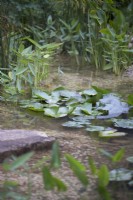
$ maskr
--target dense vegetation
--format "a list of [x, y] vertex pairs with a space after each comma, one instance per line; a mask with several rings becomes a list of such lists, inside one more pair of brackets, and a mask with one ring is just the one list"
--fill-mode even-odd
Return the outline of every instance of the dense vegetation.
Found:
[[[60, 53], [67, 53], [72, 56], [75, 56], [78, 64], [80, 65], [80, 61], [79, 57], [85, 60], [90, 64], [97, 68], [107, 70], [111, 69], [114, 73], [118, 74], [132, 63], [132, 54], [133, 50], [131, 44], [129, 50], [128, 45], [132, 36], [132, 32], [133, 2], [129, 0], [118, 1], [108, 0], [105, 1], [97, 0], [92, 1], [88, 0], [72, 0], [70, 1], [66, 0], [62, 1], [42, 0], [23, 1], [19, 0], [1, 1], [0, 12], [0, 42], [1, 46], [0, 51], [0, 67], [1, 73], [6, 73], [9, 77], [4, 77], [4, 74], [0, 80], [3, 83], [11, 80], [16, 83], [16, 80], [19, 79], [17, 85], [20, 85], [20, 81], [26, 78], [26, 82], [34, 85], [34, 78], [37, 80], [36, 76], [39, 75], [35, 72], [42, 70], [46, 76], [48, 67], [45, 72], [45, 69], [40, 69], [40, 65], [35, 67], [36, 64], [35, 59], [40, 63], [46, 62], [46, 58], [45, 60], [38, 56], [42, 52], [43, 55], [48, 54], [45, 58], [49, 56], [49, 47], [46, 53], [47, 45], [51, 43], [60, 43]], [[21, 75], [18, 79], [18, 68], [21, 68]], [[32, 48], [30, 47], [31, 43], [27, 41], [27, 38], [32, 39]], [[30, 49], [24, 51], [28, 46]], [[33, 53], [33, 49], [37, 50]], [[27, 52], [29, 56], [26, 56]], [[30, 62], [30, 66], [27, 68]], [[6, 78], [6, 80], [2, 79], [2, 78]]]

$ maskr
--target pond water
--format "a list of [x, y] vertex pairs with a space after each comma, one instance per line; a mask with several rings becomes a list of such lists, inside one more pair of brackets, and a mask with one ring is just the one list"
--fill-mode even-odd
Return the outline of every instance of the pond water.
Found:
[[[80, 66], [81, 67], [77, 66], [75, 59], [69, 59], [65, 57], [60, 57], [60, 63], [56, 63], [56, 65], [50, 69], [50, 73], [49, 77], [45, 82], [41, 83], [42, 89], [47, 90], [51, 90], [59, 86], [63, 86], [67, 89], [73, 90], [86, 89], [91, 88], [91, 85], [95, 85], [95, 86], [107, 89], [111, 89], [112, 92], [119, 93], [123, 99], [126, 99], [127, 95], [133, 93], [133, 78], [124, 76], [123, 75], [117, 76], [108, 71], [95, 70], [95, 67], [87, 66], [85, 63]], [[28, 111], [19, 107], [20, 106], [9, 104], [11, 103], [5, 102], [6, 103], [0, 102], [0, 128], [21, 128], [42, 130], [46, 129], [59, 130], [65, 129], [60, 125], [69, 119], [64, 118], [58, 119], [53, 119], [48, 117], [44, 117], [43, 113], [39, 113], [32, 111]], [[132, 116], [133, 112], [130, 112], [130, 117]], [[94, 122], [97, 123], [97, 121]]]

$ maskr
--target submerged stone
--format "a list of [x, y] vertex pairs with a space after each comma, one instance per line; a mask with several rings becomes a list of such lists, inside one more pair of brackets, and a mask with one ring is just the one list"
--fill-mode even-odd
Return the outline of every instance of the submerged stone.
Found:
[[48, 136], [47, 135], [45, 132], [33, 130], [26, 130], [18, 129], [14, 129], [12, 130], [0, 130], [0, 161], [2, 161], [7, 157], [14, 154], [17, 155], [19, 155], [28, 151], [43, 149], [49, 149], [52, 145], [56, 138]]

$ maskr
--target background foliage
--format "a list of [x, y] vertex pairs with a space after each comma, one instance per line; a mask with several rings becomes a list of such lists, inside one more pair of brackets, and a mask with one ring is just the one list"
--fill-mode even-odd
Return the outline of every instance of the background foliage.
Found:
[[[76, 57], [77, 63], [80, 64], [79, 57], [80, 56], [97, 68], [101, 68], [105, 70], [111, 69], [114, 73], [119, 74], [121, 70], [128, 67], [132, 62], [132, 55], [133, 49], [128, 50], [128, 44], [130, 41], [132, 34], [133, 1], [129, 0], [118, 1], [112, 0], [62, 0], [64, 1], [56, 0], [55, 1], [49, 0], [10, 0], [6, 1], [0, 1], [0, 56], [0, 67], [2, 71], [6, 72], [11, 70], [10, 63], [17, 59], [13, 51], [13, 49], [17, 50], [20, 43], [20, 39], [28, 36], [36, 42], [41, 44], [41, 45], [53, 42], [62, 42], [62, 47], [61, 52], [64, 52]], [[25, 47], [29, 46], [27, 40], [25, 43]]]

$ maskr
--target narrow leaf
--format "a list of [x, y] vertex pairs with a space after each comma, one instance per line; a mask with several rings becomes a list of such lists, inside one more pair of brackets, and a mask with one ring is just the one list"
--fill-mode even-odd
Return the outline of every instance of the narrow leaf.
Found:
[[102, 165], [100, 169], [99, 168], [98, 177], [99, 185], [103, 187], [106, 187], [108, 185], [109, 181], [109, 173], [108, 169], [106, 165]]
[[30, 152], [25, 154], [21, 156], [20, 156], [17, 158], [16, 159], [9, 167], [9, 170], [14, 170], [22, 166], [33, 156], [33, 152]]
[[87, 186], [89, 182], [88, 183], [88, 178], [86, 173], [86, 169], [84, 165], [82, 164], [76, 159], [72, 156], [68, 154], [65, 156], [68, 162], [69, 162], [70, 168], [71, 168], [73, 172], [79, 180], [84, 186]]
[[113, 163], [114, 162], [118, 162], [121, 161], [122, 157], [123, 158], [125, 151], [125, 149], [123, 148], [118, 151], [116, 153], [112, 158]]
[[57, 168], [59, 168], [61, 164], [60, 155], [59, 143], [57, 141], [53, 144], [52, 149], [52, 156], [51, 163], [52, 167]]

